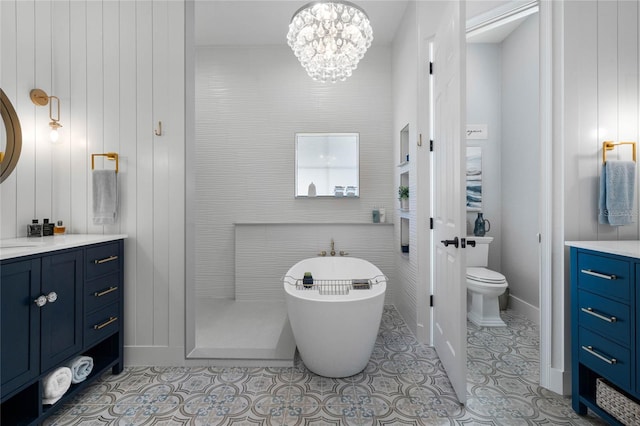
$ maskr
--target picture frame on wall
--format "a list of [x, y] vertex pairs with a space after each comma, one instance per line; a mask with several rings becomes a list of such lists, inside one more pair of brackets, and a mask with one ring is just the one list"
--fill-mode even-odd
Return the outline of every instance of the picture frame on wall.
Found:
[[466, 201], [467, 211], [482, 211], [482, 147], [466, 147]]

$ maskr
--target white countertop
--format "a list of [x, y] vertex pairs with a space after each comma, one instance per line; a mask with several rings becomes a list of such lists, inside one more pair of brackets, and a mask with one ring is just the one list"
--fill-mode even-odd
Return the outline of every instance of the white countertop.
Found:
[[0, 260], [10, 259], [29, 255], [45, 253], [53, 251], [118, 240], [127, 238], [126, 234], [103, 235], [101, 234], [66, 234], [43, 237], [26, 237], [0, 240]]
[[581, 248], [605, 253], [625, 256], [633, 258], [640, 259], [640, 240], [614, 240], [612, 241], [566, 241], [565, 245], [573, 247]]

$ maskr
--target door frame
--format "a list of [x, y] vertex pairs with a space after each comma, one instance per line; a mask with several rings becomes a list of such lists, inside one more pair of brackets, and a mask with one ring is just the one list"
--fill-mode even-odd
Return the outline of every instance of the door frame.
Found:
[[552, 2], [533, 0], [525, 3], [506, 4], [482, 14], [467, 21], [467, 31], [491, 25], [497, 25], [503, 21], [533, 8], [538, 8], [539, 28], [539, 135], [540, 159], [539, 182], [539, 222], [538, 227], [539, 251], [539, 303], [540, 343], [540, 385], [562, 395], [567, 378], [561, 371], [552, 368], [552, 337], [553, 324], [552, 281], [553, 211], [554, 206], [553, 199], [553, 110], [552, 83], [553, 73]]

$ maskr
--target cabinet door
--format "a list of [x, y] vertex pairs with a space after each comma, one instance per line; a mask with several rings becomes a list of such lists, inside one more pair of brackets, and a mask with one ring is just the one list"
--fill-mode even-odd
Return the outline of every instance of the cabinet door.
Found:
[[56, 300], [48, 303], [41, 308], [41, 364], [43, 372], [56, 365], [67, 358], [80, 351], [82, 347], [82, 279], [83, 275], [82, 266], [83, 253], [81, 249], [48, 256], [42, 258], [42, 279], [41, 292], [45, 295], [56, 294]]
[[635, 327], [632, 332], [632, 343], [635, 339], [636, 346], [634, 356], [635, 362], [636, 381], [635, 383], [636, 397], [640, 397], [640, 336], [639, 338], [640, 327], [640, 264], [636, 264], [635, 287], [634, 285], [635, 293], [635, 310], [632, 304], [632, 311], [635, 316]]
[[0, 388], [3, 397], [35, 377], [39, 374], [39, 326], [40, 310], [33, 301], [40, 295], [40, 259], [3, 263], [0, 268], [1, 272], [0, 287], [0, 316], [2, 329], [0, 333], [1, 352], [0, 357]]

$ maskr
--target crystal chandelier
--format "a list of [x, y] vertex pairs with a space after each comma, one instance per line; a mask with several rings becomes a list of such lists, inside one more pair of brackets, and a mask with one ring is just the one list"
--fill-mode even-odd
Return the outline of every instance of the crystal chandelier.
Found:
[[287, 37], [288, 43], [298, 59], [309, 75], [315, 80], [325, 82], [343, 81], [350, 76], [354, 70], [373, 40], [373, 33], [367, 14], [359, 7], [349, 2], [343, 1], [321, 1], [307, 4], [298, 10], [292, 17]]

